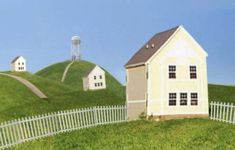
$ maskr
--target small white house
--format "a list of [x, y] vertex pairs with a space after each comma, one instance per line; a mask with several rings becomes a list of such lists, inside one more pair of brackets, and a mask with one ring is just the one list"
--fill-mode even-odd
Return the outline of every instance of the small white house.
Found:
[[21, 56], [17, 56], [16, 58], [12, 60], [11, 65], [11, 70], [14, 72], [22, 72], [26, 71], [26, 59]]
[[106, 89], [106, 83], [105, 72], [102, 68], [97, 65], [89, 71], [83, 78], [83, 87], [84, 91], [91, 90], [95, 90]]

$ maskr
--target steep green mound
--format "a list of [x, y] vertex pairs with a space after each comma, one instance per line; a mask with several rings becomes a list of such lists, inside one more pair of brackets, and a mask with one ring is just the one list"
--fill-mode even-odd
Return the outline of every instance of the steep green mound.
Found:
[[26, 143], [22, 145], [19, 145], [12, 149], [22, 149], [26, 150], [35, 149], [58, 149], [62, 150], [85, 149], [111, 149], [130, 150], [135, 149], [139, 150], [146, 149], [160, 149], [169, 150], [173, 149], [177, 150], [186, 149], [196, 150], [201, 149], [234, 149], [235, 145], [235, 127], [234, 125], [218, 122], [205, 119], [183, 119], [181, 120], [173, 120], [161, 122], [149, 121], [138, 121], [119, 124], [102, 126], [81, 130], [76, 131], [69, 133], [65, 133], [43, 139], [36, 141]]
[[[73, 88], [73, 89], [82, 91], [83, 89], [83, 83], [82, 78], [96, 65], [92, 63], [87, 61], [81, 61], [79, 62], [74, 62], [71, 66], [67, 73], [64, 83], [65, 84]], [[70, 62], [71, 61], [67, 61], [59, 63], [58, 63], [45, 68], [35, 74], [42, 77], [54, 80], [60, 82], [64, 71], [66, 67]], [[123, 86], [112, 76], [109, 72], [105, 71], [106, 73], [106, 77], [107, 91], [115, 93], [119, 98], [124, 99], [125, 99], [125, 90]]]

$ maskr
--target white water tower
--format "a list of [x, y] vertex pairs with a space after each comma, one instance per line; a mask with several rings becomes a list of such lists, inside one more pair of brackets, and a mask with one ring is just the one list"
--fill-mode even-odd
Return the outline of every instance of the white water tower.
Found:
[[71, 40], [72, 40], [71, 50], [71, 54], [72, 56], [71, 57], [72, 61], [80, 61], [81, 60], [80, 49], [80, 45], [81, 41], [79, 36], [73, 36]]

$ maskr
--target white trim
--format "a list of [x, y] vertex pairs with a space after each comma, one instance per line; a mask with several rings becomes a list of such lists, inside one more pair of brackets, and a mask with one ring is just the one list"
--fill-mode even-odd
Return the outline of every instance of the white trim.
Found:
[[127, 103], [146, 103], [146, 100], [130, 100], [132, 101], [127, 101]]
[[133, 64], [125, 66], [126, 69], [131, 69], [129, 68], [140, 66], [145, 65], [145, 62], [141, 62], [139, 63]]
[[151, 76], [150, 69], [150, 65], [151, 64], [147, 63], [146, 68], [146, 73], [148, 73], [148, 78], [146, 78], [147, 82], [147, 90], [146, 88], [147, 96], [146, 100], [147, 104], [146, 102], [147, 105], [146, 110], [148, 115], [149, 111], [149, 107], [150, 103], [149, 105], [150, 93], [150, 89], [149, 91], [150, 87], [150, 82]]

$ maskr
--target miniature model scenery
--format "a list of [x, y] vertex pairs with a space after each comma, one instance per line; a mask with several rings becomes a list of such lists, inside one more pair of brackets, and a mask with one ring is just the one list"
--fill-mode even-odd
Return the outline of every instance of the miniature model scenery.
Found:
[[224, 1], [202, 1], [186, 1], [182, 3], [171, 1], [109, 1], [40, 1], [17, 1], [0, 1], [0, 15], [1, 19], [0, 38], [0, 149], [9, 149], [30, 150], [34, 149], [67, 150], [79, 149], [110, 150], [160, 149], [167, 150], [175, 149], [179, 150], [192, 149], [235, 149], [235, 91], [234, 42], [234, 35], [235, 27], [232, 21], [235, 16], [235, 3]]
[[158, 119], [198, 117], [208, 117], [208, 113], [207, 72], [207, 68], [206, 64], [207, 54], [202, 48], [182, 26], [180, 26], [158, 33], [151, 38], [128, 62], [125, 66], [127, 74], [127, 95], [128, 117], [131, 119], [137, 119], [141, 113], [145, 112], [147, 116], [152, 116]]

